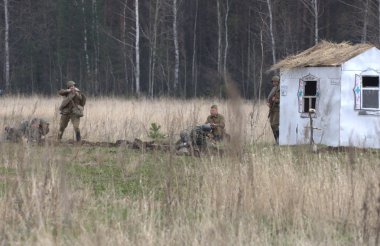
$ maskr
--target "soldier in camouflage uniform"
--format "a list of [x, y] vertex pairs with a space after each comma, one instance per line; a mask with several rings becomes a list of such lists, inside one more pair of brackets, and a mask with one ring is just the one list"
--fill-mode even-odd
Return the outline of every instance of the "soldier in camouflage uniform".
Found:
[[7, 141], [14, 142], [18, 143], [22, 141], [22, 136], [23, 138], [22, 132], [16, 128], [11, 127], [7, 126], [6, 126], [4, 130], [4, 134], [2, 138], [2, 140]]
[[210, 124], [212, 131], [211, 133], [214, 140], [219, 141], [223, 140], [225, 133], [225, 123], [224, 116], [218, 113], [218, 109], [217, 105], [212, 105], [210, 111], [210, 115], [207, 117], [206, 124]]
[[83, 108], [86, 102], [86, 97], [79, 89], [75, 87], [75, 81], [67, 81], [67, 89], [61, 89], [58, 94], [64, 97], [64, 98], [59, 109], [61, 114], [59, 130], [58, 136], [58, 140], [61, 140], [65, 129], [70, 121], [73, 125], [76, 136], [76, 141], [81, 141], [81, 136], [79, 127], [80, 119], [83, 115]]
[[201, 151], [206, 151], [210, 146], [211, 148], [212, 143], [209, 138], [212, 129], [210, 125], [211, 124], [204, 124], [202, 125], [197, 125], [189, 128], [185, 130], [180, 133], [180, 139], [176, 144], [177, 153], [182, 154], [199, 155]]
[[273, 88], [272, 89], [268, 96], [267, 100], [267, 104], [269, 108], [269, 112], [268, 116], [270, 121], [272, 131], [277, 145], [279, 142], [279, 124], [280, 104], [280, 88], [279, 83], [280, 85], [280, 80], [279, 76], [273, 76], [272, 79]]
[[24, 136], [27, 138], [28, 142], [41, 142], [42, 138], [49, 132], [49, 123], [46, 121], [42, 119], [38, 118], [34, 118], [29, 122], [27, 121], [22, 123], [20, 128], [22, 131]]
[[48, 134], [49, 130], [49, 123], [43, 119], [39, 118], [34, 118], [30, 121], [25, 121], [21, 122], [19, 126], [15, 128], [7, 126], [5, 129], [4, 140], [14, 142], [21, 142], [23, 137], [25, 137], [26, 138], [28, 142], [41, 142], [44, 136]]

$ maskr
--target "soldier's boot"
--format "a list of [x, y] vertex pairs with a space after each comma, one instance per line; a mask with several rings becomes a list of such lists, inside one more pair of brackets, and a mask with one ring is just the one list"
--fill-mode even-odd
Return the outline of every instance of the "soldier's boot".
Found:
[[276, 144], [279, 144], [279, 130], [277, 130], [276, 133]]
[[76, 134], [76, 141], [79, 142], [81, 141], [81, 136], [80, 131], [77, 131]]
[[279, 131], [277, 130], [272, 130], [273, 134], [276, 144], [277, 146], [278, 143]]

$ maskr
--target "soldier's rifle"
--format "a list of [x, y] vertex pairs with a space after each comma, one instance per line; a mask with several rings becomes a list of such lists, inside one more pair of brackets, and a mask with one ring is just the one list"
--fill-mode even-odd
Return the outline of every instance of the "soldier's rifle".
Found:
[[277, 99], [277, 100], [280, 98], [277, 98], [277, 94], [276, 96], [278, 89], [277, 87], [276, 89], [273, 94], [274, 95], [270, 95], [269, 100], [269, 107], [268, 118], [269, 118], [273, 111], [274, 107], [276, 103], [273, 99]]

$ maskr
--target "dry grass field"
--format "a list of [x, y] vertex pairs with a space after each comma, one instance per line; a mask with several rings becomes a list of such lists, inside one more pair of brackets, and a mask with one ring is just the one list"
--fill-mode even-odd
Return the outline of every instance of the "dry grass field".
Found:
[[[193, 125], [203, 123], [206, 119], [209, 113], [209, 109], [212, 104], [218, 104], [221, 112], [226, 118], [226, 122], [228, 126], [228, 131], [235, 130], [238, 126], [247, 138], [252, 137], [264, 141], [269, 142], [273, 141], [269, 125], [267, 122], [267, 109], [265, 105], [255, 108], [248, 102], [235, 102], [203, 100], [187, 100], [189, 101], [168, 99], [154, 100], [128, 100], [113, 98], [102, 98], [94, 100], [89, 98], [85, 108], [85, 117], [82, 118], [81, 124], [81, 128], [84, 139], [91, 141], [113, 141], [118, 139], [143, 138], [147, 135], [150, 124], [154, 122], [162, 126], [162, 131], [168, 134], [170, 133], [177, 134], [183, 129]], [[57, 96], [56, 98], [20, 97], [1, 98], [0, 103], [0, 126], [15, 124], [23, 119], [29, 119], [33, 117], [42, 117], [50, 122], [52, 131], [49, 135], [55, 137], [59, 123], [59, 106], [62, 100]], [[65, 133], [65, 137], [69, 139], [74, 139], [73, 132], [70, 124]]]
[[[166, 99], [154, 100], [130, 100], [111, 98], [89, 98], [81, 124], [84, 139], [91, 141], [114, 141], [121, 139], [146, 138], [151, 123], [158, 123], [169, 139], [176, 139], [180, 130], [205, 120], [211, 104], [218, 104], [221, 112], [226, 118], [228, 131], [232, 136], [232, 147], [222, 156], [205, 156], [201, 158], [177, 156], [170, 152], [149, 152], [120, 148], [87, 147], [67, 144], [41, 146], [0, 142], [0, 245], [7, 245], [354, 245], [377, 245], [380, 240], [380, 152], [373, 150], [354, 150], [339, 151], [324, 148], [318, 153], [311, 153], [307, 147], [274, 146], [266, 115], [268, 110], [265, 105], [254, 106], [249, 101], [175, 100]], [[34, 117], [43, 117], [51, 123], [49, 138], [55, 139], [59, 120], [59, 98], [19, 97], [1, 97], [0, 102], [0, 126], [13, 125], [22, 120]], [[74, 137], [70, 124], [64, 135], [64, 142]]]

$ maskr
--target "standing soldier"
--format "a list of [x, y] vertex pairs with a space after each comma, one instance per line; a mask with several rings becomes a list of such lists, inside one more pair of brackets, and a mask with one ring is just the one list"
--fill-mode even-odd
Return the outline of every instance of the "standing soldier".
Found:
[[65, 97], [61, 104], [60, 108], [59, 108], [61, 116], [58, 136], [58, 140], [61, 140], [65, 129], [67, 126], [70, 120], [73, 125], [76, 136], [76, 140], [79, 141], [81, 140], [81, 136], [79, 127], [80, 119], [83, 115], [83, 108], [86, 102], [86, 98], [84, 94], [81, 93], [79, 89], [75, 87], [75, 81], [67, 81], [67, 89], [62, 89], [59, 91], [59, 95]]
[[225, 132], [225, 123], [224, 116], [218, 113], [218, 109], [217, 105], [212, 105], [210, 111], [210, 115], [207, 117], [206, 124], [210, 124], [210, 125], [212, 129], [212, 133], [211, 133], [214, 140], [219, 141], [223, 140], [223, 139]]
[[274, 76], [273, 75], [272, 80], [273, 87], [267, 98], [267, 103], [269, 107], [269, 112], [268, 116], [270, 121], [272, 131], [277, 145], [279, 142], [279, 123], [280, 103], [280, 85], [279, 87], [280, 80], [279, 76]]

